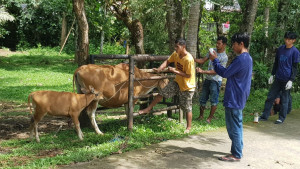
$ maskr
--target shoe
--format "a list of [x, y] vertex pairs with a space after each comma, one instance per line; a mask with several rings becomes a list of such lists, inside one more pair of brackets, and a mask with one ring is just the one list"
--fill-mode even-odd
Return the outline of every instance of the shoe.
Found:
[[279, 119], [275, 121], [274, 124], [279, 124], [283, 123], [283, 121]]
[[259, 121], [266, 121], [268, 120], [260, 116], [258, 120]]
[[233, 162], [240, 162], [240, 159], [237, 158], [232, 155], [227, 156], [229, 155], [227, 155], [225, 156], [217, 158], [222, 161]]

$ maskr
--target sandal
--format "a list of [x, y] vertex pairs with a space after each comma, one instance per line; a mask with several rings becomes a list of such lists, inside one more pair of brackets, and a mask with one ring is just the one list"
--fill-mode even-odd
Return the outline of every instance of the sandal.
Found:
[[237, 158], [232, 155], [227, 155], [225, 156], [217, 158], [222, 161], [233, 162], [240, 162], [240, 159]]
[[189, 134], [190, 130], [188, 129], [187, 128], [184, 132], [184, 134]]

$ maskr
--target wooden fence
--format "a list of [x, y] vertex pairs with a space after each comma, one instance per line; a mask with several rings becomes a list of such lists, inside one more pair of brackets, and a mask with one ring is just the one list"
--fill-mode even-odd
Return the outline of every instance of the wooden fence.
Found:
[[[165, 61], [170, 56], [162, 55], [150, 55], [145, 54], [141, 55], [90, 55], [90, 62], [91, 64], [95, 64], [95, 60], [116, 59], [129, 59], [129, 76], [128, 97], [128, 103], [126, 107], [125, 105], [125, 109], [127, 116], [128, 126], [128, 130], [132, 131], [133, 127], [133, 117], [139, 114], [133, 112], [134, 108], [134, 99], [138, 99], [150, 97], [154, 96], [156, 94], [151, 94], [136, 96], [134, 96], [134, 81], [151, 80], [163, 79], [168, 78], [172, 78], [176, 77], [174, 75], [160, 76], [153, 77], [149, 78], [135, 78], [134, 76], [135, 74], [134, 69], [135, 61], [141, 62], [158, 61]], [[167, 104], [168, 106], [169, 107], [155, 110], [155, 112], [160, 111], [166, 111], [168, 112], [168, 116], [171, 116], [173, 110], [177, 111], [175, 110], [179, 109], [179, 105], [174, 105], [170, 106], [170, 104]], [[183, 114], [181, 110], [179, 112], [179, 121], [182, 122], [183, 120]], [[152, 70], [148, 69], [141, 69], [142, 71], [149, 72], [153, 72]]]

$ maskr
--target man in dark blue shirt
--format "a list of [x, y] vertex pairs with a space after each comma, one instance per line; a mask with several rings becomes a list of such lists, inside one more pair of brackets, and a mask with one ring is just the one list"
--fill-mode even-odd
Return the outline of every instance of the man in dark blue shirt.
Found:
[[224, 97], [224, 101], [226, 126], [228, 134], [232, 142], [231, 149], [231, 154], [219, 158], [219, 160], [226, 161], [238, 161], [242, 158], [243, 140], [243, 115], [242, 111], [244, 108], [248, 97], [250, 93], [252, 72], [253, 66], [252, 58], [248, 52], [249, 40], [249, 35], [246, 33], [236, 33], [231, 37], [232, 49], [237, 55], [230, 65], [226, 68], [221, 65], [215, 53], [210, 55], [210, 59], [212, 60], [215, 72], [222, 77], [227, 79]]
[[[272, 107], [274, 101], [277, 95], [281, 92], [281, 101], [282, 107], [280, 111], [278, 120], [275, 121], [275, 124], [279, 124], [283, 123], [286, 117], [289, 107], [289, 99], [291, 98], [290, 94], [290, 90], [292, 86], [292, 82], [295, 80], [297, 72], [297, 67], [299, 62], [300, 54], [297, 48], [292, 45], [296, 42], [297, 35], [293, 32], [286, 32], [284, 36], [285, 45], [280, 46], [277, 51], [271, 77], [269, 79], [269, 84], [272, 84], [268, 94], [267, 99], [265, 102], [264, 110], [262, 114], [259, 119], [261, 121], [266, 121], [270, 115], [270, 111]], [[273, 79], [275, 75], [274, 84]]]

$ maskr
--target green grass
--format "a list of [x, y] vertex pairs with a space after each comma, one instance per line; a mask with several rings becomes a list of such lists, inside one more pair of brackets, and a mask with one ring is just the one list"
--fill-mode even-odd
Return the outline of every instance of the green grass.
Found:
[[[78, 162], [89, 161], [96, 158], [101, 158], [109, 155], [121, 149], [124, 152], [172, 139], [182, 138], [188, 135], [183, 133], [185, 127], [185, 123], [179, 123], [178, 118], [178, 114], [173, 114], [173, 118], [169, 118], [165, 115], [153, 116], [149, 115], [134, 117], [134, 123], [133, 132], [127, 131], [127, 124], [126, 120], [117, 120], [111, 119], [112, 113], [97, 115], [97, 119], [100, 130], [104, 132], [104, 135], [96, 135], [93, 129], [85, 128], [82, 129], [85, 137], [83, 141], [79, 141], [75, 130], [61, 130], [55, 137], [55, 132], [40, 133], [41, 144], [27, 139], [13, 139], [0, 142], [0, 152], [4, 149], [6, 153], [0, 153], [0, 164], [0, 168], [47, 168]], [[72, 60], [73, 56], [67, 55], [58, 55], [58, 52], [52, 49], [40, 49], [27, 50], [28, 54], [15, 55], [7, 57], [0, 57], [0, 102], [14, 102], [14, 104], [25, 104], [29, 93], [33, 91], [40, 90], [72, 91], [72, 75], [77, 66]], [[224, 108], [220, 102], [214, 119], [211, 124], [195, 120], [199, 115], [199, 110], [198, 99], [195, 97], [193, 108], [193, 128], [190, 134], [198, 134], [205, 131], [214, 130], [225, 126], [224, 113]], [[252, 91], [244, 111], [244, 122], [253, 121], [253, 112], [261, 112], [268, 91], [265, 89]], [[0, 118], [6, 116], [12, 117], [25, 116], [29, 116], [28, 112], [21, 112], [17, 111], [7, 114], [0, 112]], [[300, 94], [294, 92], [293, 97], [294, 103], [299, 102]], [[205, 117], [208, 116], [209, 110], [206, 110]], [[224, 100], [221, 92], [220, 101]], [[295, 103], [293, 108], [300, 108]], [[135, 110], [139, 109], [136, 106]], [[154, 107], [156, 108], [162, 105]]]

